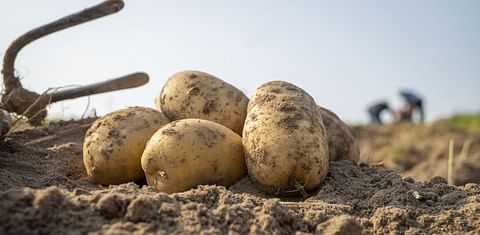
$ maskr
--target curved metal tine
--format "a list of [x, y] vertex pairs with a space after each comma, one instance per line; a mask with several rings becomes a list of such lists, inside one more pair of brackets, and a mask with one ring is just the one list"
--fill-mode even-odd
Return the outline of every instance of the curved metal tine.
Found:
[[136, 87], [146, 84], [149, 80], [148, 74], [140, 72], [135, 73], [112, 79], [96, 83], [74, 88], [62, 90], [50, 93], [52, 103], [64, 100], [70, 99], [97, 94], [125, 89]]
[[48, 24], [36, 28], [24, 34], [11, 43], [4, 55], [3, 66], [2, 72], [4, 81], [4, 88], [3, 93], [7, 94], [14, 89], [21, 86], [20, 80], [14, 76], [14, 65], [18, 52], [24, 47], [30, 43], [40, 38], [55, 32], [71, 27], [108, 15], [118, 12], [124, 7], [124, 2], [121, 0], [107, 0], [99, 4], [70, 15], [66, 16]]

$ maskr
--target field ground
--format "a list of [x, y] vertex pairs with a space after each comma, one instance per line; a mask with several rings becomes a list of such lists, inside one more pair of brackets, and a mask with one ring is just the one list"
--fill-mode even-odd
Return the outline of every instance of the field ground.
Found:
[[[306, 199], [298, 198], [277, 198], [263, 194], [247, 177], [228, 188], [217, 186], [201, 186], [186, 192], [169, 195], [155, 192], [141, 182], [131, 183], [114, 186], [98, 186], [86, 177], [82, 159], [82, 145], [85, 132], [92, 120], [51, 123], [47, 126], [32, 128], [27, 127], [14, 131], [0, 146], [0, 234], [81, 234], [89, 232], [100, 234], [110, 233], [121, 234], [155, 232], [161, 234], [205, 232], [211, 234], [239, 233], [266, 234], [319, 234], [383, 234], [387, 233], [400, 234], [449, 233], [480, 234], [480, 188], [479, 181], [480, 137], [475, 127], [465, 130], [465, 120], [438, 123], [422, 126], [404, 124], [384, 126], [360, 126], [355, 128], [360, 142], [361, 154], [361, 163], [346, 161], [332, 162], [326, 179], [319, 188]], [[449, 140], [454, 138], [455, 148], [453, 178], [456, 186], [448, 185], [446, 179]]]
[[458, 185], [463, 185], [467, 183], [480, 183], [480, 115], [458, 115], [451, 118], [442, 120], [426, 125], [416, 125], [405, 123], [404, 124], [359, 126], [355, 127], [360, 144], [361, 154], [361, 161], [369, 164], [382, 165], [387, 168], [395, 170], [405, 176], [410, 176], [417, 180], [424, 181], [436, 176], [440, 176], [447, 179], [449, 151], [449, 142], [453, 139], [454, 147], [452, 174], [453, 184]]

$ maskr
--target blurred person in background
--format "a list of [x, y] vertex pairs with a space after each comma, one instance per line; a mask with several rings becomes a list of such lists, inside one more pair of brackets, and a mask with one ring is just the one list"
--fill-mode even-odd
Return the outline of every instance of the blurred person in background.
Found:
[[386, 101], [381, 101], [379, 102], [372, 104], [374, 105], [369, 106], [368, 111], [371, 121], [371, 124], [382, 124], [381, 116], [382, 112], [387, 111], [391, 113], [392, 113], [392, 111]]
[[417, 113], [419, 116], [419, 123], [423, 123], [425, 119], [424, 108], [424, 103], [421, 97], [416, 93], [410, 90], [409, 90], [404, 89], [400, 90], [399, 95], [404, 99], [405, 103], [405, 105], [397, 111], [397, 119], [400, 121], [404, 121], [413, 122], [414, 120], [413, 116]]

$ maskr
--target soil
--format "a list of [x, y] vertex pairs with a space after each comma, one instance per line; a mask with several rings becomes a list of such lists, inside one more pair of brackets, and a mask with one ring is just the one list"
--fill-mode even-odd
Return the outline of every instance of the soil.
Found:
[[415, 180], [424, 181], [438, 175], [447, 179], [449, 151], [449, 142], [453, 139], [454, 147], [452, 174], [452, 183], [456, 185], [464, 185], [467, 183], [480, 183], [480, 135], [461, 129], [448, 128], [440, 123], [435, 123], [428, 125], [415, 125], [407, 123], [401, 123], [390, 125], [375, 125], [355, 127], [360, 147], [360, 161], [371, 164], [382, 165], [387, 168], [393, 169], [405, 176], [413, 177]]
[[[422, 175], [424, 181], [416, 181], [414, 177], [403, 176], [387, 168], [347, 160], [331, 162], [329, 173], [320, 187], [306, 198], [289, 197], [279, 198], [264, 194], [246, 177], [229, 188], [218, 186], [200, 186], [185, 192], [173, 194], [158, 193], [140, 181], [111, 186], [98, 186], [88, 179], [83, 166], [82, 145], [86, 129], [92, 120], [52, 123], [47, 126], [18, 130], [10, 134], [0, 146], [0, 234], [143, 234], [147, 233], [170, 234], [379, 234], [442, 234], [447, 233], [480, 234], [480, 185], [473, 183], [457, 186], [447, 184], [445, 178]], [[363, 156], [371, 156], [388, 141], [395, 142], [399, 139], [382, 127], [358, 130]], [[442, 155], [437, 159], [443, 159], [445, 144], [435, 146], [426, 142], [415, 142], [413, 150], [430, 155]], [[439, 139], [440, 134], [427, 128], [418, 132], [422, 139], [431, 132], [430, 140]], [[413, 173], [416, 167], [411, 167], [403, 172], [421, 178]], [[460, 132], [456, 139], [456, 147], [463, 145]], [[478, 152], [478, 142], [472, 145], [471, 152]], [[378, 159], [371, 157], [372, 162], [378, 163]], [[476, 158], [472, 153], [467, 159]], [[370, 146], [365, 141], [372, 141]]]

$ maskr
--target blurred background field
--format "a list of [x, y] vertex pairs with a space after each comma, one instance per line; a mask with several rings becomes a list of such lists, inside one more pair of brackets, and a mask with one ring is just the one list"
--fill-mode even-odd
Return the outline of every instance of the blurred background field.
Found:
[[439, 120], [435, 122], [423, 125], [408, 123], [402, 123], [383, 125], [359, 125], [355, 127], [360, 143], [361, 161], [376, 165], [380, 165], [394, 170], [406, 176], [410, 176], [417, 180], [425, 181], [435, 176], [441, 176], [447, 179], [449, 140], [454, 140], [453, 183], [458, 185], [462, 185], [473, 182], [480, 183], [480, 134], [479, 130], [480, 122], [480, 114], [471, 114], [459, 115], [461, 114]]
[[453, 116], [449, 118], [439, 120], [438, 122], [451, 128], [462, 129], [473, 133], [480, 134], [480, 114], [459, 114]]

